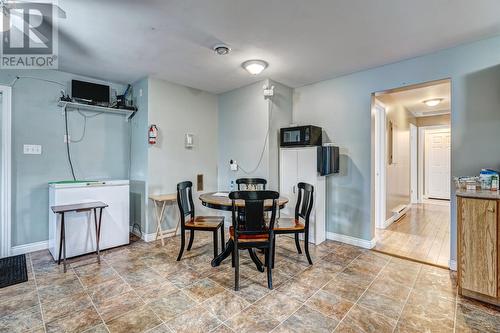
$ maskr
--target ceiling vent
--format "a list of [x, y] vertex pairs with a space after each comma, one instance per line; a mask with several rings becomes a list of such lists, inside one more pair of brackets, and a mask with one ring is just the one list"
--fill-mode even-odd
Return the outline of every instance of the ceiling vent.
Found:
[[217, 55], [227, 55], [229, 52], [230, 54], [231, 49], [230, 47], [224, 44], [218, 44], [214, 46], [212, 48]]

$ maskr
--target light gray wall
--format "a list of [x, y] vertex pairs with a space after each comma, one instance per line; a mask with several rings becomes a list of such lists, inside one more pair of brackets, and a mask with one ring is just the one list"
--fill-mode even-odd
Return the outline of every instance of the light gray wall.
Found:
[[[204, 174], [204, 192], [217, 191], [217, 96], [213, 94], [161, 80], [150, 78], [148, 85], [148, 97], [149, 123], [158, 125], [159, 133], [158, 144], [149, 147], [148, 162], [148, 190], [149, 194], [170, 193], [176, 193], [176, 183], [187, 180], [192, 181], [194, 185], [193, 198], [197, 204], [197, 215], [202, 215], [207, 210], [199, 204], [198, 197], [200, 193], [196, 191], [196, 174]], [[178, 209], [176, 205], [166, 211], [165, 228], [174, 228], [178, 218]], [[152, 216], [152, 205], [149, 203], [149, 213], [147, 233], [155, 232], [156, 223]], [[194, 135], [194, 147], [190, 149], [185, 148], [185, 133], [190, 133]], [[209, 214], [214, 215], [216, 211], [210, 210]]]
[[[219, 106], [218, 144], [219, 148], [218, 161], [218, 186], [220, 190], [229, 190], [230, 182], [243, 177], [259, 177], [267, 179], [269, 189], [277, 190], [279, 183], [278, 173], [279, 141], [278, 134], [279, 128], [290, 125], [292, 118], [292, 89], [277, 82], [268, 79], [218, 95]], [[263, 95], [263, 86], [275, 85], [275, 95], [270, 99], [265, 99]], [[236, 160], [240, 167], [237, 172], [230, 171], [229, 164], [230, 159]], [[261, 164], [256, 168], [263, 149], [264, 151]], [[269, 137], [266, 142], [266, 135], [269, 128]]]
[[149, 125], [148, 124], [148, 79], [146, 78], [133, 84], [134, 98], [134, 104], [138, 107], [138, 111], [131, 121], [130, 148], [131, 159], [130, 164], [130, 225], [133, 226], [135, 224], [140, 226], [142, 232], [144, 232], [147, 224], [147, 218], [146, 209], [148, 202], [147, 182], [148, 178], [148, 143], [147, 138]]
[[419, 127], [427, 126], [444, 125], [450, 125], [451, 121], [451, 117], [449, 113], [444, 115], [440, 115], [424, 117], [417, 117], [416, 119], [418, 128]]
[[279, 132], [280, 128], [287, 127], [292, 123], [292, 111], [293, 89], [270, 79], [270, 84], [274, 86], [274, 96], [269, 101], [270, 132], [269, 137], [269, 175], [268, 184], [269, 189], [275, 190], [279, 190]]
[[[218, 113], [219, 117], [218, 132], [218, 189], [223, 190], [229, 190], [231, 181], [244, 177], [254, 177], [269, 178], [269, 173], [268, 165], [269, 161], [269, 151], [265, 139], [269, 122], [268, 103], [263, 96], [263, 86], [267, 83], [267, 79], [247, 86], [218, 95]], [[229, 162], [233, 158], [241, 168], [237, 171], [230, 171]], [[257, 166], [263, 147], [265, 148], [261, 164], [256, 170], [252, 172]], [[240, 169], [242, 168], [252, 174], [247, 174]]]
[[[343, 168], [340, 175], [328, 177], [327, 190], [327, 225], [328, 231], [368, 240], [374, 238], [374, 228], [372, 212], [371, 141], [371, 93], [423, 82], [446, 78], [451, 78], [452, 92], [452, 176], [477, 174], [481, 167], [499, 167], [500, 146], [497, 142], [499, 137], [500, 115], [498, 111], [500, 92], [500, 76], [498, 68], [500, 61], [500, 37], [495, 37], [397, 63], [360, 72], [296, 89], [294, 95], [294, 120], [301, 123], [310, 123], [323, 127], [331, 138], [343, 148], [341, 167]], [[455, 196], [452, 197], [451, 258], [456, 259], [456, 227]]]
[[[72, 178], [66, 156], [64, 137], [64, 117], [57, 103], [60, 96], [60, 86], [56, 84], [32, 79], [20, 79], [15, 84], [12, 93], [12, 246], [48, 240], [48, 182]], [[119, 115], [103, 114], [87, 120], [86, 138], [82, 142], [71, 144], [71, 151], [76, 175], [78, 179], [93, 179], [128, 178], [129, 154], [129, 126], [124, 117]], [[58, 71], [40, 70], [27, 71], [1, 70], [0, 75], [0, 84], [11, 84], [16, 75], [37, 77], [57, 81], [69, 87], [71, 79], [89, 80], [100, 83], [104, 82]], [[76, 112], [68, 112], [70, 136], [74, 139], [80, 138], [83, 128], [83, 118]], [[42, 155], [23, 155], [23, 144], [42, 144]], [[112, 87], [122, 92], [125, 86], [112, 84]]]

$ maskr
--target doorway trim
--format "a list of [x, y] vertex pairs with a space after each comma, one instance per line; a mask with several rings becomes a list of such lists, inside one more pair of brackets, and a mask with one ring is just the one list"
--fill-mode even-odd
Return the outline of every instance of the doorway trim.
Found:
[[418, 169], [419, 171], [418, 164], [418, 127], [414, 124], [410, 122], [410, 204], [420, 203], [420, 197], [418, 187]]
[[2, 95], [2, 129], [1, 133], [2, 137], [2, 148], [1, 155], [2, 159], [0, 167], [1, 171], [0, 208], [1, 212], [0, 217], [0, 239], [1, 243], [0, 250], [0, 257], [6, 257], [10, 255], [11, 249], [11, 148], [12, 102], [12, 87], [0, 85], [0, 92]]
[[386, 106], [375, 98], [373, 106], [373, 111], [375, 118], [375, 143], [373, 147], [375, 155], [375, 228], [385, 228], [386, 214], [386, 145], [387, 145], [386, 138], [386, 120], [387, 122]]

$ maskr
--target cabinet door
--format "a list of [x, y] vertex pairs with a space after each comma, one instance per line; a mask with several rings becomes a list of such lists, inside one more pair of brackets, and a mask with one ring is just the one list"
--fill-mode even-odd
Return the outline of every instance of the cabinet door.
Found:
[[280, 194], [288, 198], [289, 202], [281, 212], [281, 215], [285, 217], [290, 217], [294, 216], [296, 200], [296, 190], [298, 169], [297, 150], [291, 149], [282, 149], [281, 153], [280, 170], [281, 168], [280, 179]]
[[497, 202], [493, 200], [462, 198], [460, 204], [459, 238], [460, 270], [460, 286], [464, 289], [468, 290], [492, 297], [497, 297], [497, 283], [498, 279], [497, 272], [497, 253], [498, 249], [497, 238]]

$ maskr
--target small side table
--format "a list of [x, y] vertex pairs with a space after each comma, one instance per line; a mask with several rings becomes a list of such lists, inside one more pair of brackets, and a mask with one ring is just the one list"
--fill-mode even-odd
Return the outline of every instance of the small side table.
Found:
[[[77, 204], [73, 204], [54, 206], [51, 207], [52, 211], [57, 214], [61, 214], [61, 234], [60, 239], [59, 250], [58, 265], [60, 265], [61, 259], [61, 251], [63, 254], [63, 258], [64, 272], [66, 272], [66, 250], [65, 227], [65, 213], [70, 212], [80, 212], [93, 211], [94, 215], [94, 220], [96, 232], [96, 250], [98, 262], [100, 263], [100, 253], [99, 249], [100, 233], [102, 216], [102, 212], [104, 208], [108, 207], [108, 205], [102, 202], [98, 201], [96, 202], [90, 202]], [[97, 218], [97, 211], [99, 208], [99, 218]]]
[[[161, 239], [162, 245], [164, 247], [164, 238], [168, 236], [161, 228], [161, 223], [163, 219], [166, 206], [170, 204], [175, 204], [177, 201], [177, 193], [171, 194], [150, 195], [149, 198], [153, 201], [155, 208], [154, 210], [157, 223], [156, 236], [155, 240]], [[174, 237], [177, 233], [180, 219], [177, 224], [173, 235], [169, 235]]]

